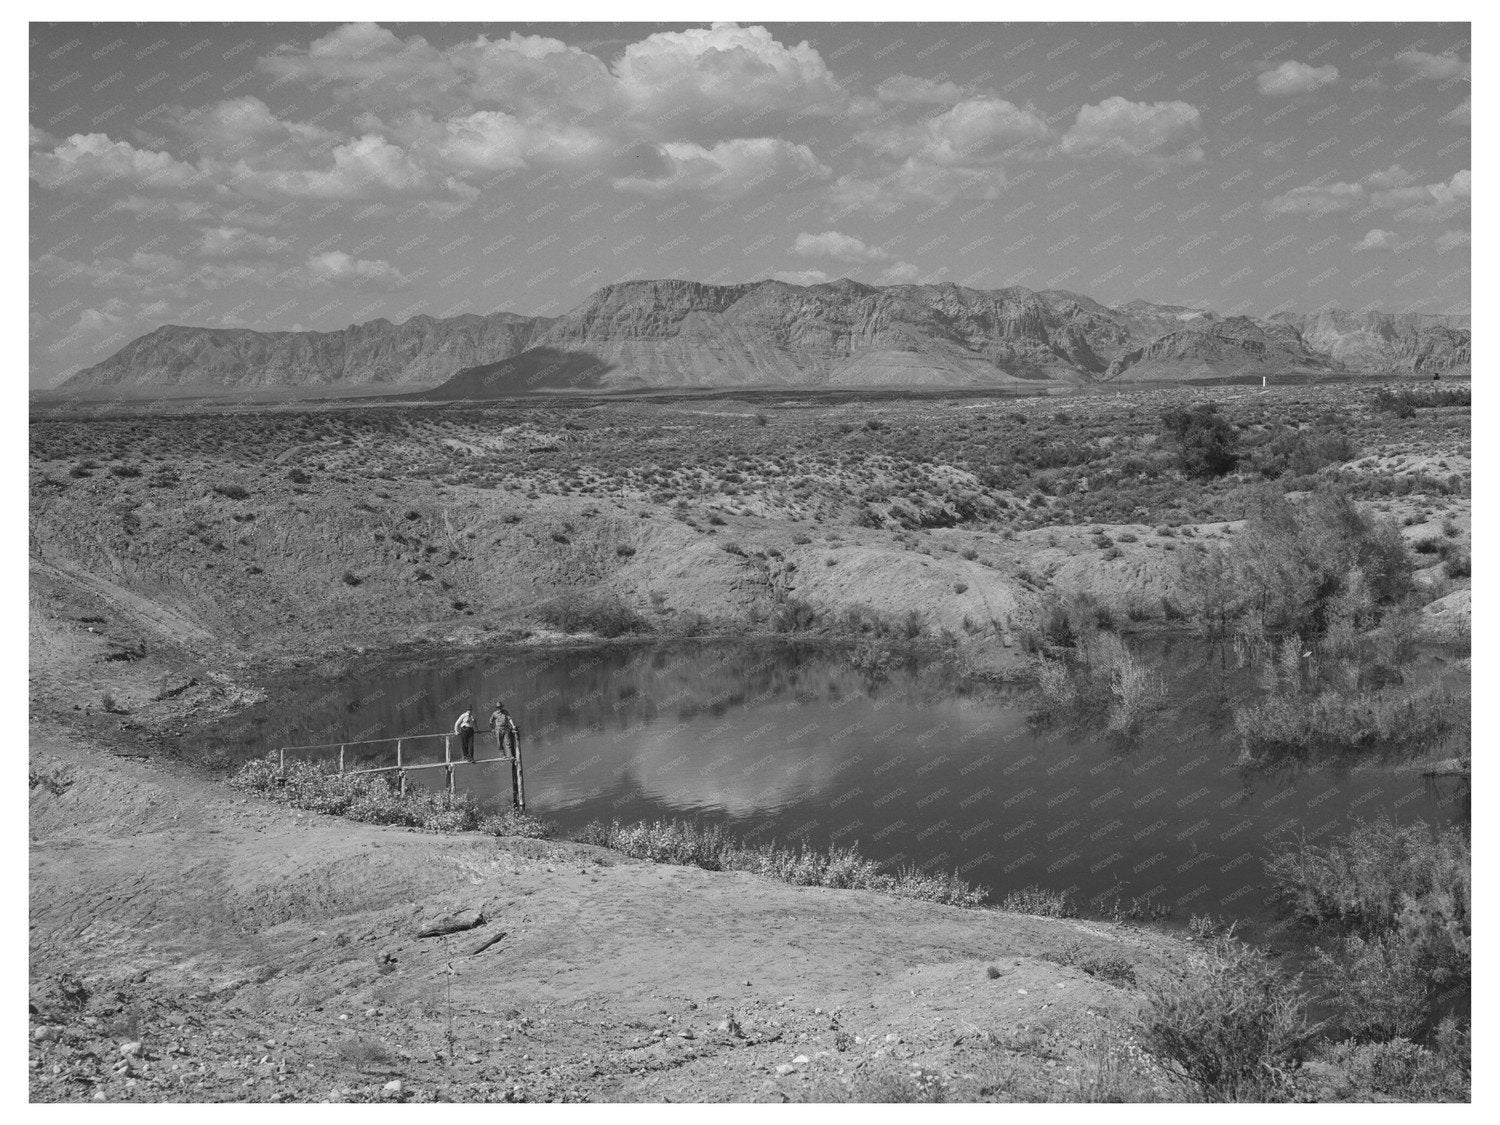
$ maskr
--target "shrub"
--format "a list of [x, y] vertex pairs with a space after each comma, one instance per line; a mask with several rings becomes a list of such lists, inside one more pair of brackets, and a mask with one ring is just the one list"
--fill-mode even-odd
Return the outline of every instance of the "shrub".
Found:
[[1228, 543], [1182, 566], [1183, 590], [1208, 630], [1222, 627], [1235, 617], [1252, 616], [1266, 634], [1277, 637], [1295, 633], [1305, 638], [1323, 636], [1338, 615], [1361, 628], [1373, 624], [1384, 610], [1412, 592], [1412, 562], [1398, 529], [1391, 522], [1372, 519], [1342, 490], [1325, 486], [1296, 504], [1274, 488], [1262, 487], [1249, 493], [1247, 526]]
[[778, 603], [771, 612], [770, 626], [773, 631], [780, 633], [792, 633], [808, 631], [817, 626], [819, 620], [817, 612], [806, 602], [792, 597]]
[[1290, 916], [1305, 923], [1368, 936], [1394, 932], [1415, 949], [1422, 969], [1442, 984], [1468, 976], [1470, 951], [1470, 842], [1462, 829], [1450, 827], [1438, 832], [1420, 820], [1402, 826], [1384, 819], [1360, 824], [1324, 847], [1297, 840], [1286, 845], [1267, 864], [1267, 872]]
[[471, 794], [410, 790], [402, 796], [395, 774], [340, 774], [334, 761], [289, 761], [284, 775], [280, 773], [275, 755], [245, 763], [229, 780], [233, 788], [297, 808], [371, 823], [404, 826], [442, 832], [482, 830], [495, 834], [537, 836], [551, 834], [551, 828], [545, 822], [513, 812], [486, 815]]
[[592, 822], [572, 838], [579, 842], [604, 847], [654, 862], [697, 866], [709, 870], [743, 871], [798, 885], [870, 890], [947, 905], [976, 906], [984, 901], [988, 890], [967, 883], [955, 874], [931, 874], [912, 867], [889, 873], [878, 863], [861, 856], [856, 847], [832, 847], [825, 851], [807, 847], [787, 848], [770, 843], [749, 846], [732, 840], [719, 826], [704, 827], [674, 820], [670, 822]]
[[1194, 956], [1179, 974], [1159, 977], [1146, 983], [1147, 1007], [1140, 1026], [1143, 1042], [1167, 1069], [1196, 1085], [1209, 1101], [1276, 1100], [1287, 1093], [1293, 1072], [1302, 1065], [1317, 1027], [1309, 1022], [1297, 983], [1278, 974], [1263, 954], [1228, 934], [1216, 938], [1207, 952]]
[[607, 638], [650, 632], [653, 628], [644, 617], [620, 598], [612, 595], [559, 599], [542, 607], [538, 614], [543, 623], [561, 632], [572, 634], [591, 633]]
[[364, 580], [361, 577], [352, 571], [346, 570], [342, 576], [343, 583], [349, 586], [354, 587], [360, 586]]
[[1342, 753], [1399, 749], [1413, 754], [1442, 744], [1461, 724], [1460, 706], [1452, 693], [1440, 685], [1432, 684], [1417, 688], [1387, 687], [1352, 695], [1330, 689], [1315, 693], [1277, 692], [1260, 701], [1234, 709], [1234, 723], [1241, 742], [1242, 760], [1247, 762], [1301, 755], [1311, 752]]
[[1200, 477], [1222, 476], [1234, 468], [1239, 458], [1235, 445], [1237, 435], [1234, 426], [1219, 414], [1214, 404], [1203, 404], [1188, 410], [1174, 408], [1164, 412], [1162, 418], [1163, 432], [1176, 447], [1180, 465], [1189, 476]]
[[1051, 890], [1032, 885], [1008, 892], [1001, 903], [1000, 909], [1009, 912], [1059, 918], [1075, 917], [1078, 911], [1067, 892]]
[[1138, 734], [1147, 717], [1161, 705], [1167, 693], [1160, 675], [1131, 653], [1117, 634], [1094, 631], [1082, 634], [1072, 650], [1055, 657], [1040, 653], [1036, 667], [1037, 689], [1052, 712], [1049, 716], [1073, 720], [1097, 717], [1104, 718], [1108, 731], [1129, 738]]
[[248, 498], [250, 494], [242, 485], [232, 484], [213, 485], [213, 491], [226, 498], [234, 500], [243, 500]]
[[1460, 1049], [1432, 1050], [1404, 1038], [1376, 1043], [1360, 1043], [1350, 1040], [1337, 1044], [1325, 1053], [1324, 1059], [1339, 1072], [1334, 1094], [1340, 1100], [1369, 1100], [1375, 1097], [1411, 1102], [1467, 1101], [1470, 1091], [1467, 1035]]

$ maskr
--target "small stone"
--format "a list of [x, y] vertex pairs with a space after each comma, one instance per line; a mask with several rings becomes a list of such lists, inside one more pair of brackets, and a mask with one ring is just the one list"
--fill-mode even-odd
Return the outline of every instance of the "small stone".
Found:
[[60, 1028], [49, 1025], [36, 1028], [32, 1034], [32, 1039], [37, 1042], [49, 1042], [56, 1041], [60, 1035]]
[[383, 1093], [390, 1095], [399, 1095], [403, 1088], [401, 1080], [397, 1079], [384, 1084], [383, 1088]]
[[783, 1077], [795, 1071], [795, 1067], [790, 1064], [779, 1064], [776, 1068], [776, 1075]]
[[795, 1057], [793, 1061], [794, 1065], [799, 1066], [806, 1065], [809, 1061], [809, 1056], [802, 1054]]
[[127, 1056], [132, 1056], [139, 1055], [142, 1049], [142, 1041], [131, 1041], [120, 1044], [120, 1054]]
[[1017, 989], [1018, 994], [1024, 996], [1028, 995], [1027, 989], [1021, 988]]

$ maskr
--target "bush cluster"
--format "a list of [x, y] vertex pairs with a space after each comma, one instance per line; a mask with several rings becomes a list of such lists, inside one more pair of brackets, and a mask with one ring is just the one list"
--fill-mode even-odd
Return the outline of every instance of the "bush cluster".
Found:
[[947, 905], [976, 907], [986, 899], [988, 889], [970, 884], [956, 874], [928, 873], [909, 866], [891, 874], [882, 865], [861, 855], [856, 847], [820, 849], [779, 847], [773, 843], [745, 844], [730, 838], [717, 826], [703, 827], [675, 820], [650, 822], [592, 822], [572, 838], [579, 842], [596, 845], [655, 862], [695, 866], [710, 870], [743, 871], [797, 885], [870, 890]]

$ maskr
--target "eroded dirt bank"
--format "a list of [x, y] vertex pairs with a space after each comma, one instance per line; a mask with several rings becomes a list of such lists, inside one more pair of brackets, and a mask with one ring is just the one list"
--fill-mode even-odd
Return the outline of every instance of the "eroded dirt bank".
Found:
[[[1104, 1040], [1127, 1053], [1136, 992], [1043, 957], [1063, 951], [1124, 959], [1144, 974], [1167, 963], [1176, 940], [1149, 931], [916, 904], [872, 893], [794, 887], [746, 875], [643, 863], [574, 843], [440, 836], [369, 826], [251, 801], [169, 765], [115, 757], [103, 747], [33, 731], [33, 760], [62, 781], [31, 790], [32, 1100], [612, 1099], [725, 1100], [840, 1097], [919, 1081], [944, 1083], [955, 1097], [1055, 1097], [1093, 1079]], [[416, 938], [424, 920], [469, 909], [483, 912], [483, 925], [446, 937]], [[1162, 1080], [1142, 1061], [1140, 1081]]]

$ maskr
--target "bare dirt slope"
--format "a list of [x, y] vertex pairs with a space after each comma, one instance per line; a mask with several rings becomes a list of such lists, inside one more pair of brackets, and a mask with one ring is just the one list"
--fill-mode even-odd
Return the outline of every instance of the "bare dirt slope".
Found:
[[[34, 731], [33, 763], [59, 781], [31, 789], [32, 1100], [609, 1099], [772, 1099], [834, 1096], [915, 1081], [944, 1083], [954, 1097], [1044, 1097], [1087, 1082], [1096, 1034], [1120, 1035], [1138, 1001], [1134, 992], [1041, 958], [1073, 944], [1147, 968], [1170, 956], [1171, 939], [1140, 931], [906, 902], [877, 894], [794, 887], [742, 874], [647, 864], [579, 844], [429, 835], [326, 818], [248, 799], [165, 766], [115, 757], [96, 746], [69, 744]], [[448, 937], [415, 938], [422, 920], [464, 909], [483, 911], [483, 925]]]

